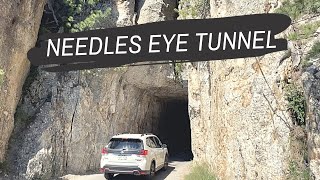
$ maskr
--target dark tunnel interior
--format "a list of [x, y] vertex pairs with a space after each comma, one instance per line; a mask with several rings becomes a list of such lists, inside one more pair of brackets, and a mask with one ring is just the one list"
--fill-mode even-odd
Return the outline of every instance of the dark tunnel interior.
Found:
[[168, 145], [169, 154], [171, 159], [175, 159], [187, 161], [193, 159], [193, 156], [191, 146], [191, 136], [190, 121], [188, 113], [188, 102], [185, 100], [168, 100], [164, 103], [160, 117], [159, 131], [160, 133], [159, 135], [163, 143]]

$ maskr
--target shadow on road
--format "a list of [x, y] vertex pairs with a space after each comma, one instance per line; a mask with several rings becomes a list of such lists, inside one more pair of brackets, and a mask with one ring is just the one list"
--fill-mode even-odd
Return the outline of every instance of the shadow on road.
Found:
[[[168, 176], [169, 176], [171, 172], [175, 169], [175, 167], [169, 166], [167, 170], [165, 171], [160, 170], [160, 171], [157, 172], [154, 178], [154, 180], [163, 180]], [[114, 180], [144, 180], [147, 179], [143, 176], [124, 175], [118, 175], [114, 177]]]

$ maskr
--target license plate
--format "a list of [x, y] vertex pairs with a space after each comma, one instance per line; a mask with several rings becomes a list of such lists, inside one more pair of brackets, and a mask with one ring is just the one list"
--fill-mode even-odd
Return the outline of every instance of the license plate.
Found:
[[119, 155], [118, 160], [124, 161], [127, 160], [127, 157], [125, 156], [120, 156]]

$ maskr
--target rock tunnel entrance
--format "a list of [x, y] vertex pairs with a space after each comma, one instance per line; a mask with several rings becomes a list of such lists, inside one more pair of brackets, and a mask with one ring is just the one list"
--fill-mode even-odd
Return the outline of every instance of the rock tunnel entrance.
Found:
[[176, 159], [186, 161], [192, 160], [193, 156], [191, 146], [191, 136], [190, 121], [188, 111], [188, 100], [179, 100], [171, 99], [169, 100], [165, 100], [163, 106], [160, 116], [159, 129], [159, 135], [163, 143], [167, 144], [168, 146], [170, 157], [172, 159]]

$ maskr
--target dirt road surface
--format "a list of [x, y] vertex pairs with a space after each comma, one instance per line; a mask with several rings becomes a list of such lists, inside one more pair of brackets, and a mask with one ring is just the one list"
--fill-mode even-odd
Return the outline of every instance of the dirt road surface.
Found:
[[[185, 175], [189, 173], [191, 166], [191, 161], [171, 161], [167, 170], [168, 171], [161, 171], [157, 172], [155, 177], [154, 180], [183, 180]], [[65, 180], [105, 180], [103, 174], [95, 174], [93, 175], [82, 175], [84, 176], [76, 175], [67, 175], [62, 178]], [[145, 178], [137, 176], [122, 175], [118, 175], [116, 176], [115, 176], [114, 180], [142, 180]]]

